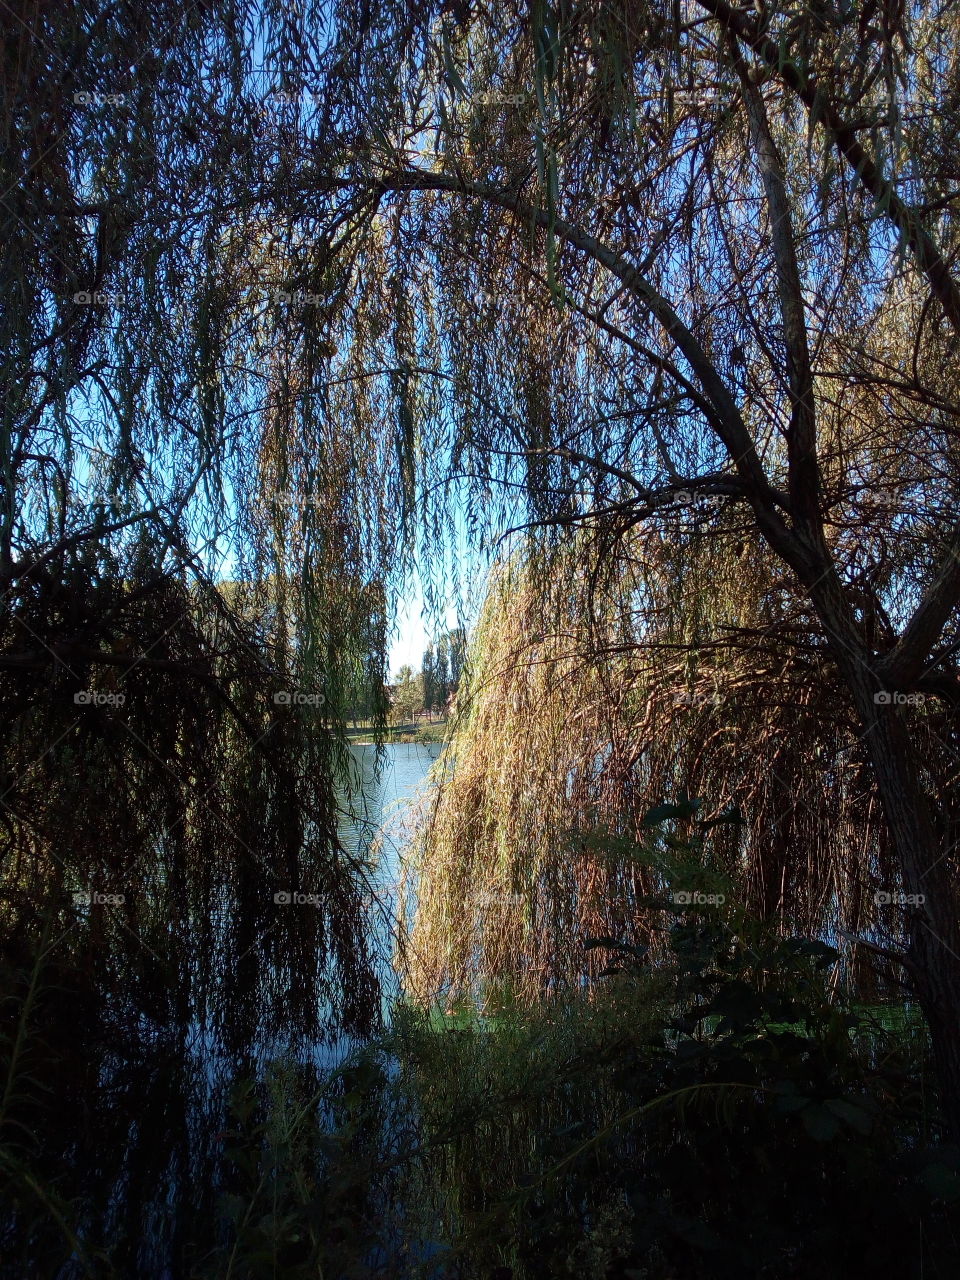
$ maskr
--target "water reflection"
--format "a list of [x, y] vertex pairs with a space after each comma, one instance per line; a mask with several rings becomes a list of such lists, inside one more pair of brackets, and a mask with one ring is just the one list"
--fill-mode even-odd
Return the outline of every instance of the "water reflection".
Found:
[[[285, 889], [253, 859], [231, 866], [229, 880], [199, 859], [188, 875], [147, 872], [138, 888], [134, 912], [129, 893], [92, 895], [34, 909], [37, 927], [31, 935], [21, 912], [5, 911], [0, 970], [4, 1003], [0, 1012], [0, 1190], [0, 1277], [72, 1277], [88, 1274], [166, 1278], [197, 1273], [197, 1260], [215, 1256], [215, 1214], [245, 1176], [235, 1158], [226, 1158], [246, 1083], [269, 1076], [271, 1061], [284, 1060], [298, 1096], [309, 1098], [364, 1033], [362, 1009], [372, 1001], [387, 1013], [392, 995], [390, 886], [397, 878], [404, 811], [440, 750], [436, 745], [396, 744], [379, 756], [373, 747], [353, 747], [353, 780], [341, 798], [340, 841], [358, 865], [378, 857], [367, 886], [357, 883], [354, 899], [339, 901], [341, 878], [329, 874], [330, 850], [306, 840], [297, 863], [289, 863]], [[358, 908], [368, 917], [366, 952], [345, 964]]]

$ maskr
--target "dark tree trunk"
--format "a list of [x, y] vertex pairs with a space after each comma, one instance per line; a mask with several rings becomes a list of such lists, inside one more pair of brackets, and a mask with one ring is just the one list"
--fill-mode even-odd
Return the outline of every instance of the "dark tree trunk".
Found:
[[923, 899], [917, 905], [891, 906], [888, 910], [905, 912], [909, 973], [930, 1034], [944, 1118], [953, 1141], [960, 1143], [960, 931], [957, 923], [956, 898], [946, 840], [937, 833], [928, 798], [921, 783], [916, 752], [902, 708], [893, 703], [879, 705], [874, 699], [881, 686], [869, 663], [869, 657], [849, 632], [840, 643], [832, 627], [836, 658], [850, 691], [864, 730], [863, 739], [870, 761], [891, 839], [901, 869], [904, 894]]
[[[923, 898], [921, 904], [905, 906], [911, 976], [928, 1026], [940, 1086], [943, 1111], [953, 1139], [960, 1144], [960, 948], [948, 848], [937, 836], [926, 796], [919, 780], [913, 745], [900, 707], [871, 705], [874, 717], [865, 737], [890, 833], [902, 872], [904, 894]], [[867, 722], [864, 707], [860, 714]]]

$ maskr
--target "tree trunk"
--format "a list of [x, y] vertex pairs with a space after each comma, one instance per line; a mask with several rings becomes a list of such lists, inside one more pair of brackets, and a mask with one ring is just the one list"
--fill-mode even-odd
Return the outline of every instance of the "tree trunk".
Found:
[[873, 696], [880, 691], [877, 678], [851, 645], [835, 645], [834, 649], [864, 728], [863, 742], [868, 752], [892, 843], [901, 868], [904, 894], [919, 897], [919, 904], [888, 908], [905, 911], [909, 968], [919, 1003], [929, 1029], [944, 1118], [953, 1141], [960, 1144], [960, 941], [947, 845], [937, 833], [919, 774], [915, 745], [910, 736], [903, 709], [895, 704], [877, 704]]

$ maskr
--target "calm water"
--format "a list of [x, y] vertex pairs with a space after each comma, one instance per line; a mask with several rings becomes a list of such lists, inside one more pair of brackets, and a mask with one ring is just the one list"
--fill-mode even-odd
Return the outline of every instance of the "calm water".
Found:
[[[341, 792], [340, 803], [343, 816], [338, 833], [346, 850], [370, 869], [362, 874], [368, 887], [365, 899], [373, 948], [378, 957], [384, 1022], [389, 1020], [390, 1009], [398, 993], [398, 982], [390, 962], [394, 946], [397, 890], [403, 847], [407, 843], [417, 801], [423, 796], [428, 772], [444, 748], [439, 744], [387, 744], [378, 762], [374, 745], [356, 745], [351, 748], [355, 763], [353, 785]], [[335, 1066], [360, 1042], [348, 1035], [308, 1037], [288, 1027], [273, 1035], [265, 1024], [256, 1040], [256, 1056], [266, 1059], [290, 1053], [325, 1070]], [[212, 1075], [221, 1057], [217, 1046], [205, 1037], [201, 1050]], [[292, 910], [311, 911], [309, 905]], [[322, 995], [318, 993], [318, 1008], [322, 1008]]]
[[[204, 1252], [212, 1218], [224, 1190], [223, 1133], [237, 1123], [229, 1102], [244, 1081], [265, 1080], [276, 1060], [291, 1064], [308, 1091], [358, 1043], [330, 1033], [328, 1011], [344, 990], [338, 976], [317, 970], [316, 910], [308, 905], [275, 906], [274, 885], [218, 884], [189, 911], [196, 945], [164, 955], [119, 925], [95, 955], [100, 968], [89, 980], [68, 964], [46, 978], [50, 993], [32, 1015], [34, 1051], [19, 1064], [22, 1080], [38, 1079], [42, 1095], [33, 1103], [29, 1083], [19, 1122], [31, 1134], [29, 1162], [41, 1185], [51, 1186], [79, 1211], [80, 1235], [91, 1254], [108, 1249], [119, 1276], [171, 1280], [180, 1275], [176, 1258]], [[389, 961], [393, 927], [393, 892], [410, 809], [441, 746], [393, 743], [384, 749], [379, 770], [374, 747], [354, 746], [355, 782], [341, 796], [341, 841], [352, 856], [370, 863], [367, 901], [370, 936], [379, 955], [385, 1017], [397, 989]], [[75, 1258], [63, 1265], [43, 1213], [32, 1227], [34, 1204], [5, 1205], [0, 1195], [0, 1279], [23, 1280], [25, 1276], [73, 1280], [83, 1273]], [[320, 884], [322, 861], [300, 881], [303, 890]], [[34, 1267], [10, 1261], [15, 1249], [21, 1258], [48, 1258]]]
[[399, 850], [403, 835], [404, 821], [425, 780], [428, 770], [442, 752], [440, 744], [401, 744], [387, 745], [381, 772], [376, 772], [376, 751], [374, 747], [358, 745], [352, 748], [357, 764], [359, 787], [353, 803], [360, 809], [359, 822], [344, 822], [341, 835], [347, 847], [354, 851], [368, 850], [379, 834], [384, 856], [391, 876], [397, 872]]
[[[370, 860], [376, 865], [370, 877], [371, 892], [369, 896], [371, 927], [384, 954], [392, 950], [397, 888], [403, 847], [407, 842], [418, 799], [423, 796], [428, 771], [443, 749], [441, 744], [388, 744], [379, 772], [376, 767], [376, 750], [372, 745], [352, 747], [357, 764], [357, 784], [352, 799], [356, 817], [341, 824], [340, 837], [347, 849], [357, 856]], [[392, 971], [386, 970], [383, 974], [385, 1016], [397, 991], [396, 981]]]

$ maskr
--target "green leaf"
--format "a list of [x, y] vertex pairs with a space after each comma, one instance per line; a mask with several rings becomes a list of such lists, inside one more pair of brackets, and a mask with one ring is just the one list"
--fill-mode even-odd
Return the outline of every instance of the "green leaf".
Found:
[[921, 1181], [928, 1191], [937, 1198], [949, 1203], [960, 1199], [960, 1175], [942, 1163], [934, 1163], [925, 1167], [921, 1174]]
[[669, 820], [687, 820], [693, 817], [701, 807], [701, 802], [698, 798], [681, 801], [677, 804], [663, 804], [653, 807], [644, 816], [641, 823], [645, 826], [655, 826]]
[[872, 1117], [861, 1107], [843, 1098], [828, 1099], [824, 1105], [835, 1115], [852, 1127], [859, 1133], [864, 1135], [869, 1134], [873, 1126]]
[[458, 94], [467, 97], [467, 89], [455, 66], [447, 30], [445, 26], [442, 31], [442, 57], [445, 73]]
[[832, 1140], [839, 1129], [840, 1121], [826, 1106], [818, 1103], [812, 1103], [799, 1113], [808, 1135], [817, 1141], [824, 1142]]

